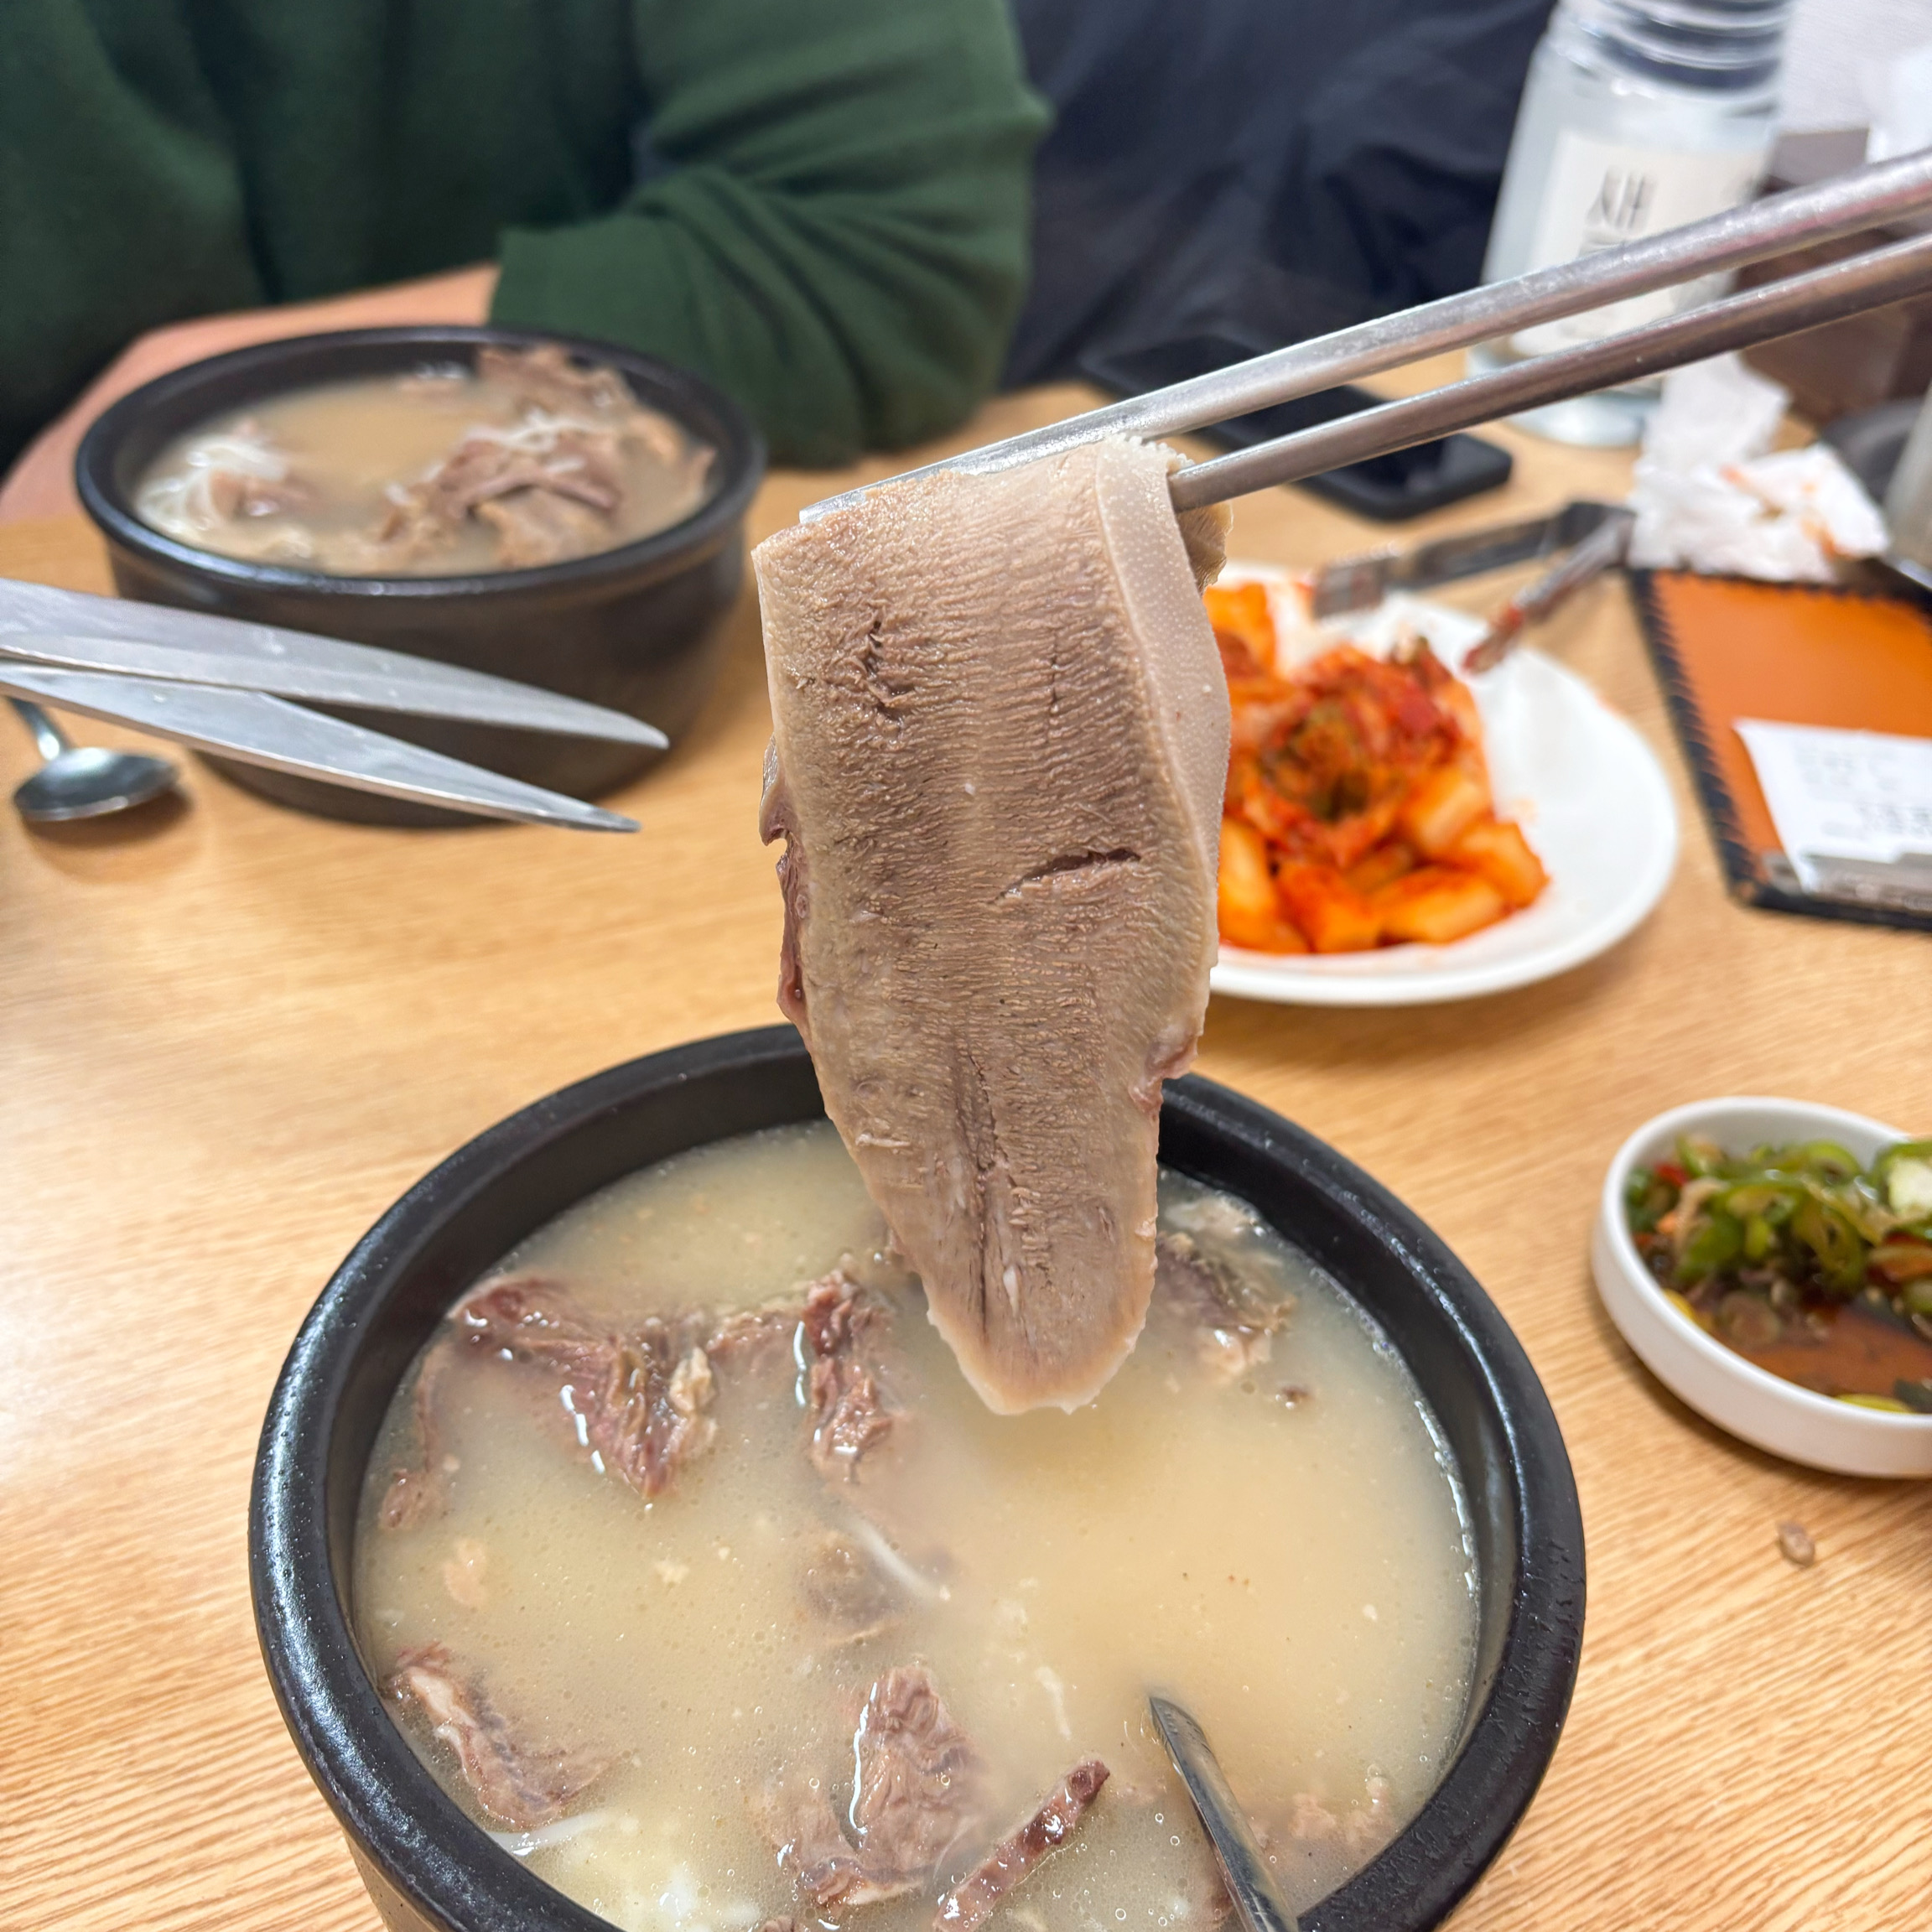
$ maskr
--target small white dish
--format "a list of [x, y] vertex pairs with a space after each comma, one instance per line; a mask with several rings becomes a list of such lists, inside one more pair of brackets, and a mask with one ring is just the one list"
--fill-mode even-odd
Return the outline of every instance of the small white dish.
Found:
[[1735, 1097], [1694, 1103], [1665, 1112], [1645, 1124], [1620, 1147], [1606, 1176], [1592, 1250], [1592, 1272], [1606, 1311], [1635, 1353], [1671, 1391], [1719, 1426], [1762, 1449], [1811, 1467], [1846, 1474], [1888, 1477], [1932, 1477], [1932, 1415], [1903, 1415], [1863, 1408], [1808, 1390], [1759, 1368], [1705, 1332], [1673, 1306], [1644, 1265], [1628, 1232], [1623, 1196], [1633, 1168], [1669, 1157], [1680, 1135], [1706, 1136], [1731, 1151], [1757, 1145], [1831, 1139], [1866, 1164], [1881, 1148], [1911, 1136], [1875, 1120], [1837, 1109], [1774, 1098]]
[[[1271, 955], [1223, 945], [1210, 983], [1217, 993], [1285, 1003], [1366, 1007], [1430, 1003], [1489, 995], [1555, 976], [1602, 953], [1628, 935], [1654, 909], [1675, 871], [1680, 829], [1668, 783], [1656, 758], [1633, 726], [1606, 706], [1585, 681], [1534, 650], [1519, 649], [1495, 670], [1468, 680], [1479, 711], [1498, 813], [1519, 820], [1551, 880], [1536, 903], [1468, 937], [1444, 945], [1409, 944], [1337, 956]], [[1420, 630], [1446, 662], [1454, 663], [1483, 627], [1465, 614], [1410, 598], [1393, 599], [1346, 630], [1366, 650], [1386, 649], [1403, 626]], [[1327, 626], [1318, 638], [1299, 636], [1284, 619], [1291, 576], [1265, 565], [1230, 563], [1221, 582], [1259, 581], [1269, 584], [1286, 647], [1301, 652], [1341, 641], [1343, 632]]]

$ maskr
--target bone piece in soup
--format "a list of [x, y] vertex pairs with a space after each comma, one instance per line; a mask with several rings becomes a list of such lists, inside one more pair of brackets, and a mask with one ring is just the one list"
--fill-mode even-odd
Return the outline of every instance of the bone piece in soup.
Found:
[[1088, 1402], [1123, 1361], [1143, 1325], [1153, 1284], [1156, 1129], [1162, 1083], [1192, 1061], [1214, 954], [1218, 831], [1229, 742], [1228, 694], [1196, 574], [1218, 568], [1221, 523], [1197, 512], [1182, 530], [1166, 497], [1169, 453], [1115, 438], [990, 477], [942, 474], [875, 491], [855, 507], [771, 538], [756, 552], [775, 728], [761, 829], [786, 841], [781, 1003], [808, 1041], [828, 1110], [928, 1296], [932, 1317], [987, 1405], [1003, 1412]]
[[935, 1932], [976, 1932], [1002, 1903], [1007, 1894], [1026, 1879], [1040, 1863], [1067, 1842], [1109, 1776], [1108, 1767], [1096, 1758], [1075, 1766], [1029, 1818], [992, 1849], [962, 1883], [942, 1896], [933, 1919]]
[[476, 1683], [459, 1670], [446, 1645], [434, 1642], [403, 1653], [385, 1683], [385, 1689], [404, 1706], [420, 1711], [437, 1738], [454, 1753], [465, 1780], [480, 1806], [493, 1817], [517, 1830], [532, 1830], [559, 1820], [574, 1800], [609, 1768], [611, 1758], [581, 1750], [535, 1746], [521, 1738]]

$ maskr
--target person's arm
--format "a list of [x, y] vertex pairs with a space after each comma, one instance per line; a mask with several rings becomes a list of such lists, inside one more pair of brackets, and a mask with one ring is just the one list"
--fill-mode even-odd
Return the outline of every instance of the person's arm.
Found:
[[96, 16], [85, 0], [17, 0], [0, 25], [0, 466], [138, 330], [183, 314], [247, 306], [264, 297], [247, 247], [242, 191], [219, 113], [204, 84], [184, 13], [168, 0]]
[[934, 435], [959, 421], [992, 387], [1026, 279], [1029, 164], [1046, 114], [1026, 88], [1003, 0], [633, 0], [637, 55], [652, 110], [649, 147], [662, 167], [610, 216], [552, 231], [510, 230], [502, 239], [492, 319], [616, 340], [708, 373], [751, 410], [780, 461], [826, 465]]

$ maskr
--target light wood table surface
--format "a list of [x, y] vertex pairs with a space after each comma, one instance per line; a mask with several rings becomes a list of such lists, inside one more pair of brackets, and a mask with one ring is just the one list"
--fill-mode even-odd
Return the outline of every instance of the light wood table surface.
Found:
[[[236, 1926], [371, 1930], [377, 1924], [332, 1822], [287, 1741], [258, 1663], [245, 1581], [245, 1504], [257, 1427], [284, 1348], [335, 1264], [393, 1197], [458, 1143], [543, 1092], [637, 1053], [773, 1019], [780, 902], [754, 823], [767, 724], [754, 610], [746, 600], [728, 676], [700, 724], [662, 769], [615, 802], [643, 824], [631, 839], [512, 828], [430, 834], [345, 826], [283, 812], [190, 765], [185, 804], [134, 821], [37, 834], [0, 813], [0, 1925], [13, 1932]], [[1528, 1819], [1456, 1920], [1465, 1929], [1906, 1928], [1932, 1918], [1932, 1487], [1836, 1479], [1774, 1462], [1706, 1427], [1650, 1380], [1607, 1324], [1588, 1280], [1586, 1241], [1606, 1161], [1636, 1123], [1684, 1099], [1741, 1091], [1814, 1098], [1932, 1131], [1932, 945], [1924, 937], [1745, 911], [1727, 901], [1621, 588], [1602, 584], [1542, 641], [1635, 721], [1670, 771], [1685, 827], [1679, 875], [1656, 915], [1610, 955], [1545, 985], [1456, 1006], [1363, 1012], [1214, 1001], [1198, 1066], [1327, 1137], [1433, 1222], [1503, 1306], [1550, 1390], [1575, 1463], [1589, 1543], [1589, 1614], [1581, 1679], [1562, 1747]], [[1626, 458], [1562, 450], [1500, 431], [1519, 454], [1516, 480], [1404, 535], [1623, 491]], [[1280, 490], [1237, 506], [1235, 553], [1293, 564], [1366, 547], [1386, 532]], [[0, 573], [103, 590], [105, 560], [88, 527], [65, 520], [0, 529]], [[1004, 399], [974, 425], [979, 440], [1086, 405], [1080, 391]], [[756, 538], [846, 479], [777, 475], [754, 506]], [[1779, 1519], [1806, 1524], [1820, 1556], [1802, 1572], [1779, 1556]], [[30, 769], [26, 738], [0, 714], [0, 788]], [[80, 720], [92, 742], [132, 736]]]

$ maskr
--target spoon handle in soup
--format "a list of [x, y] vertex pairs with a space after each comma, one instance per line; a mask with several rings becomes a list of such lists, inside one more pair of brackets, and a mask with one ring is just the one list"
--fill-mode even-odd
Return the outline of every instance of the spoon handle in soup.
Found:
[[1236, 1912], [1248, 1932], [1297, 1932], [1296, 1922], [1268, 1869], [1263, 1852], [1199, 1724], [1186, 1710], [1163, 1696], [1150, 1696], [1150, 1711], [1207, 1833]]

